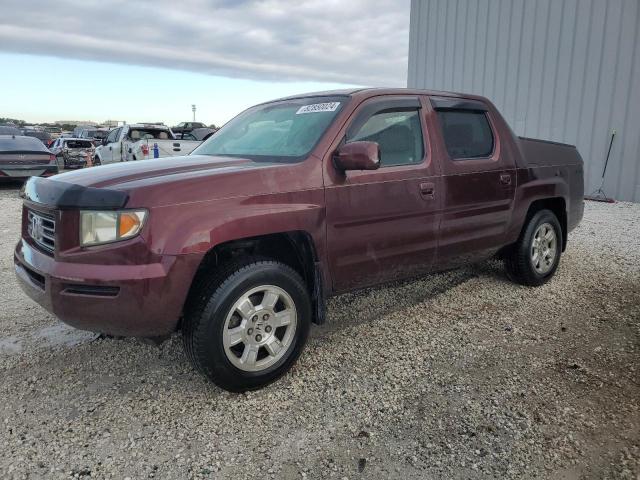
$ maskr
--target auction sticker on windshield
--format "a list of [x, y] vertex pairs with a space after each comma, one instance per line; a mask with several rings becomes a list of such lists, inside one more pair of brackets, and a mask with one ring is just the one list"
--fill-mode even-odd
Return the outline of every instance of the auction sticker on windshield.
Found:
[[332, 112], [336, 110], [339, 106], [341, 102], [327, 102], [321, 103], [308, 105], [300, 107], [295, 114], [315, 113], [320, 112]]

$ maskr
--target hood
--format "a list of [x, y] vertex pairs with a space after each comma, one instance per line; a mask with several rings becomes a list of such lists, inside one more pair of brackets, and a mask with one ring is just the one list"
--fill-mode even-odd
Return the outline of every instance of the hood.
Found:
[[254, 162], [248, 159], [199, 155], [189, 155], [191, 156], [172, 157], [117, 163], [65, 173], [56, 176], [57, 181], [65, 182], [88, 187], [118, 189], [122, 187], [128, 189], [134, 186], [141, 186], [148, 184], [169, 183], [186, 177], [209, 176], [223, 171], [227, 172], [248, 168], [260, 168], [271, 164]]
[[87, 189], [98, 196], [106, 192], [115, 197], [124, 195], [126, 207], [143, 207], [148, 208], [179, 204], [192, 203], [233, 197], [254, 196], [284, 192], [321, 185], [322, 174], [318, 171], [311, 175], [310, 169], [320, 169], [320, 162], [316, 161], [293, 164], [259, 162], [248, 159], [199, 155], [127, 162], [101, 166], [57, 175], [50, 181], [58, 184], [59, 189], [66, 185], [68, 189], [78, 190], [74, 197], [85, 198]]

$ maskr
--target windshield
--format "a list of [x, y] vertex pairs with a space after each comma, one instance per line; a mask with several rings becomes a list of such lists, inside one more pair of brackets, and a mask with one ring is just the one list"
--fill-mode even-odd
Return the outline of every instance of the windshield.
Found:
[[193, 154], [225, 156], [238, 156], [260, 161], [293, 162], [301, 160], [311, 151], [348, 99], [348, 97], [311, 97], [279, 101], [252, 107], [231, 120], [214, 135], [193, 151]]

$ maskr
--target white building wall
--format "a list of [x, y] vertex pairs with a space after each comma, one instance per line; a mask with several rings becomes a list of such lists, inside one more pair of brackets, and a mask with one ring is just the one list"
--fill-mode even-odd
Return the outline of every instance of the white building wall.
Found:
[[475, 93], [486, 96], [494, 102], [518, 135], [576, 144], [585, 161], [585, 192], [589, 193], [598, 188], [612, 130], [617, 131], [610, 158], [604, 187], [607, 194], [621, 200], [640, 201], [640, 0], [412, 0], [409, 55], [408, 87]]

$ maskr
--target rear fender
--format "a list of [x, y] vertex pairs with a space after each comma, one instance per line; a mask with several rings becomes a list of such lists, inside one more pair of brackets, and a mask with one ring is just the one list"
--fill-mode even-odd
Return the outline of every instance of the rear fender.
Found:
[[[568, 217], [570, 205], [570, 198], [569, 187], [564, 176], [560, 171], [564, 168], [557, 168], [557, 174], [551, 177], [534, 179], [519, 185], [517, 189], [513, 216], [511, 224], [507, 232], [506, 244], [510, 244], [517, 241], [527, 219], [527, 214], [531, 206], [536, 202], [547, 200], [560, 198], [564, 201], [565, 209], [565, 218]], [[566, 235], [562, 242], [566, 245]]]

